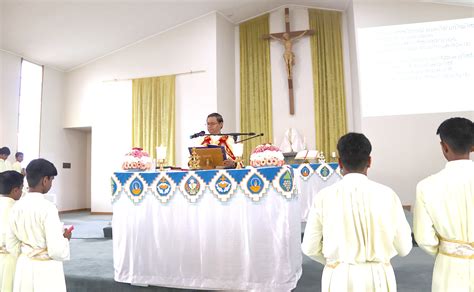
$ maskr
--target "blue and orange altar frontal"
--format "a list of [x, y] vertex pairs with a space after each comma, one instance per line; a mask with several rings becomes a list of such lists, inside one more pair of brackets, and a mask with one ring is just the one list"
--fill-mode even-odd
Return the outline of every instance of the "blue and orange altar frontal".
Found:
[[317, 174], [322, 180], [326, 180], [335, 173], [340, 174], [338, 165], [334, 163], [317, 164], [286, 165], [279, 167], [262, 167], [258, 168], [248, 167], [244, 169], [212, 170], [184, 171], [144, 172], [115, 172], [111, 178], [112, 194], [112, 202], [116, 201], [124, 193], [134, 204], [140, 204], [146, 195], [154, 196], [158, 200], [163, 203], [169, 202], [175, 194], [184, 195], [189, 202], [197, 203], [206, 189], [212, 192], [219, 201], [224, 202], [230, 201], [233, 195], [243, 192], [252, 201], [257, 202], [264, 198], [269, 189], [273, 189], [287, 199], [294, 199], [298, 193], [295, 184], [294, 176], [296, 175], [304, 180], [309, 179], [313, 174]]

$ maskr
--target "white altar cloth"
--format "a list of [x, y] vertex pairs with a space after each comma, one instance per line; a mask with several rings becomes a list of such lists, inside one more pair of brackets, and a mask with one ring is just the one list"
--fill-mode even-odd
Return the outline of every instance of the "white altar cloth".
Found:
[[272, 291], [289, 291], [295, 288], [302, 272], [300, 202], [294, 197], [288, 200], [271, 185], [265, 195], [257, 202], [252, 201], [239, 187], [229, 201], [222, 202], [207, 188], [196, 203], [190, 203], [177, 187], [172, 198], [164, 204], [150, 194], [145, 195], [140, 203], [134, 203], [124, 192], [117, 197], [113, 205], [113, 236], [115, 281], [134, 284], [203, 289]]

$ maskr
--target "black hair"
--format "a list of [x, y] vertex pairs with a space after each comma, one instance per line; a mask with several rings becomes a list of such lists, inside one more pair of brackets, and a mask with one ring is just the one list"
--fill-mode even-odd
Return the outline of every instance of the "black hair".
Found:
[[7, 156], [11, 154], [10, 149], [7, 147], [4, 147], [0, 148], [0, 155], [7, 155]]
[[341, 160], [344, 167], [351, 171], [363, 170], [367, 166], [372, 148], [371, 144], [367, 137], [360, 133], [348, 133], [340, 138], [337, 144], [337, 149]]
[[458, 154], [462, 154], [469, 153], [474, 145], [474, 125], [472, 121], [468, 119], [460, 117], [456, 117], [445, 120], [438, 128], [436, 134], [440, 136], [441, 141], [445, 142], [451, 148], [454, 153]]
[[18, 156], [23, 155], [23, 152], [16, 152], [15, 157], [16, 158], [18, 158]]
[[5, 171], [0, 173], [0, 194], [2, 194], [6, 195], [10, 194], [13, 189], [13, 188], [22, 186], [24, 177], [23, 175], [16, 171]]
[[41, 180], [45, 177], [52, 177], [57, 175], [57, 170], [54, 164], [44, 159], [40, 158], [31, 161], [26, 168], [26, 175], [29, 188], [30, 187], [34, 187], [38, 185]]
[[218, 123], [223, 123], [224, 121], [222, 115], [221, 115], [218, 113], [212, 113], [208, 115], [207, 118], [215, 117]]

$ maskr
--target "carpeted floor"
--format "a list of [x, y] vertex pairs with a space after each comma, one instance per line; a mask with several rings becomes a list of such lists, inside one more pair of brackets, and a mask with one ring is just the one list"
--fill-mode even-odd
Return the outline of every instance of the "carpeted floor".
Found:
[[[130, 292], [180, 291], [198, 291], [158, 287], [138, 287], [113, 281], [112, 239], [103, 239], [102, 228], [108, 226], [112, 216], [92, 215], [82, 212], [61, 215], [61, 220], [66, 224], [71, 224], [75, 225], [74, 235], [71, 241], [71, 261], [65, 262], [64, 267], [68, 292]], [[415, 292], [431, 291], [431, 281], [434, 259], [423, 252], [418, 247], [414, 247], [411, 253], [405, 258], [395, 257], [392, 262], [397, 279], [398, 291]], [[303, 261], [303, 274], [296, 287], [295, 292], [320, 291], [320, 283], [323, 266], [304, 256]]]

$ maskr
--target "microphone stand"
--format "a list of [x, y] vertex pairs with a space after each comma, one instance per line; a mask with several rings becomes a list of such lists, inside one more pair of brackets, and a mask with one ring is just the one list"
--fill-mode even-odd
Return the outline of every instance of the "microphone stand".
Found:
[[[237, 143], [237, 137], [240, 136], [251, 136], [256, 135], [256, 133], [250, 132], [248, 133], [230, 133], [212, 134], [207, 134], [205, 135], [222, 136], [232, 136], [235, 142]], [[264, 134], [262, 133], [263, 134], [259, 135], [257, 136], [261, 136]]]
[[252, 133], [254, 136], [246, 138], [246, 139], [241, 140], [235, 143], [239, 143], [247, 141], [261, 136], [264, 136], [264, 133], [256, 134]]

